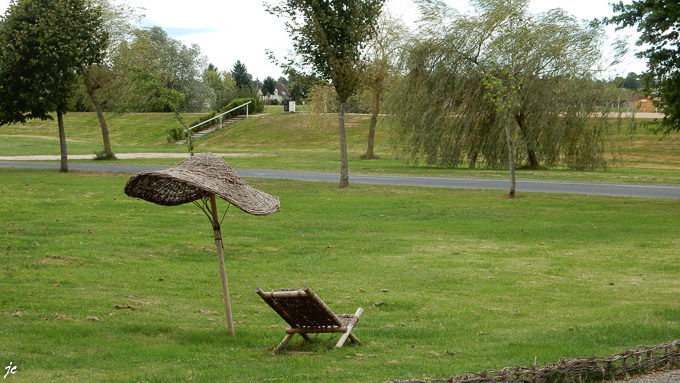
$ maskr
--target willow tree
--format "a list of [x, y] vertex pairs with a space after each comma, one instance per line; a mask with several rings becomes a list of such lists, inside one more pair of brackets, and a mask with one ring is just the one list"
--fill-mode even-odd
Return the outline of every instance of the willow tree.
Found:
[[384, 12], [379, 19], [374, 37], [367, 44], [367, 58], [368, 62], [364, 76], [365, 87], [370, 91], [372, 102], [372, 113], [369, 128], [367, 150], [361, 159], [378, 159], [374, 152], [375, 142], [375, 135], [379, 113], [380, 113], [382, 100], [390, 86], [396, 70], [398, 58], [403, 47], [403, 43], [411, 31], [398, 19], [389, 14]]
[[[509, 166], [508, 141], [514, 140], [515, 161], [529, 167], [562, 165], [578, 169], [606, 168], [603, 140], [612, 105], [607, 103], [608, 91], [595, 78], [601, 60], [602, 30], [595, 24], [582, 23], [558, 8], [538, 15], [528, 13], [528, 0], [477, 0], [472, 2], [476, 10], [475, 14], [461, 14], [440, 2], [417, 0], [423, 14], [417, 38], [413, 40], [403, 62], [404, 75], [396, 85], [389, 103], [395, 147], [414, 160], [440, 166], [458, 166], [466, 163], [471, 167], [505, 168]], [[499, 95], [501, 89], [512, 90], [514, 100], [510, 111], [510, 137], [507, 133], [505, 113], [499, 113], [498, 103], [489, 102], [489, 96]]]
[[294, 50], [299, 60], [292, 60], [283, 65], [286, 72], [294, 72], [295, 66], [302, 72], [312, 72], [316, 77], [329, 83], [335, 91], [339, 100], [339, 128], [341, 159], [341, 176], [338, 188], [345, 188], [349, 186], [349, 177], [346, 136], [344, 119], [345, 105], [350, 97], [358, 91], [362, 75], [362, 49], [374, 33], [376, 23], [385, 0], [283, 0], [276, 6], [267, 5], [267, 10], [272, 14], [286, 19], [286, 29], [291, 36]]

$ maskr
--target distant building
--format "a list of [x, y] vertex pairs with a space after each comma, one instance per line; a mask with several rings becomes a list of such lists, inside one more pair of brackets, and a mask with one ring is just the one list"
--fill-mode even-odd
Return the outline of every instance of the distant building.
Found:
[[647, 97], [640, 95], [636, 97], [634, 102], [638, 112], [643, 113], [657, 113], [659, 108], [654, 105], [654, 102], [662, 101], [658, 98]]
[[289, 91], [282, 82], [276, 82], [275, 87], [274, 94], [272, 95], [263, 96], [260, 90], [261, 99], [266, 100], [276, 100], [280, 102], [287, 98], [290, 98], [291, 96]]

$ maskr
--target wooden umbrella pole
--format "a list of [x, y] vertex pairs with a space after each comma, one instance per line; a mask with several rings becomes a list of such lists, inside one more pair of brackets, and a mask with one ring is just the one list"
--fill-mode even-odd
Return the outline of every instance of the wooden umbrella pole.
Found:
[[212, 194], [210, 198], [211, 202], [212, 223], [214, 230], [215, 243], [217, 248], [221, 278], [222, 282], [224, 301], [227, 321], [229, 333], [232, 337], [235, 334], [231, 311], [229, 294], [223, 252], [223, 246], [219, 219], [217, 214], [215, 194]]

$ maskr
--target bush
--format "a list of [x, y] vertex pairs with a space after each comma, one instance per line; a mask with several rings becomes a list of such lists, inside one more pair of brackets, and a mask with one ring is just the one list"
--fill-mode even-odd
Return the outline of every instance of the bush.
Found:
[[[256, 98], [240, 98], [233, 100], [218, 113], [221, 113], [234, 108], [246, 103], [250, 101], [251, 102], [248, 106], [248, 114], [256, 113], [260, 113], [264, 111], [265, 105], [263, 101]], [[229, 114], [230, 116], [245, 115], [246, 113], [246, 107], [240, 108], [234, 111]]]
[[183, 139], [187, 138], [188, 134], [188, 133], [184, 128], [178, 127], [174, 127], [176, 128], [170, 128], [165, 131], [168, 133], [168, 142], [183, 140]]
[[116, 156], [112, 153], [108, 154], [104, 151], [99, 151], [94, 153], [96, 157], [92, 158], [97, 161], [104, 160], [117, 160]]

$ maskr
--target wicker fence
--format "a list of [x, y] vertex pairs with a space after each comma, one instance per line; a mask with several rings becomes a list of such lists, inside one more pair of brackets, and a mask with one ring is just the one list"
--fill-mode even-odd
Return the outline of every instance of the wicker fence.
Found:
[[601, 382], [607, 380], [613, 380], [629, 375], [634, 375], [680, 364], [680, 340], [671, 342], [646, 348], [640, 345], [636, 351], [631, 350], [605, 358], [562, 358], [561, 363], [549, 364], [541, 368], [511, 367], [507, 367], [501, 370], [487, 370], [481, 373], [475, 373], [469, 372], [461, 377], [454, 376], [447, 379], [436, 379], [428, 381], [418, 380], [395, 380], [387, 383], [510, 383], [570, 383]]

